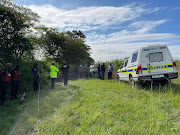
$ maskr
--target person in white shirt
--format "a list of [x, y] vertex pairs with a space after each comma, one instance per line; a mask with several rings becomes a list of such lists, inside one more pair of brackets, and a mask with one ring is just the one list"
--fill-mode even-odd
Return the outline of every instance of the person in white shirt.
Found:
[[89, 68], [90, 70], [90, 75], [92, 79], [94, 76], [94, 69], [95, 67], [93, 63], [92, 63]]

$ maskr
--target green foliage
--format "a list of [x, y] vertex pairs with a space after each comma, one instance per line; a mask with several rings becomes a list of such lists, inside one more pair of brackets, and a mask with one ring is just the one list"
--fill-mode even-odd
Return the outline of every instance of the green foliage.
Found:
[[38, 20], [38, 16], [29, 9], [22, 6], [18, 6], [13, 4], [13, 2], [9, 0], [10, 1], [2, 1], [0, 7], [0, 53], [0, 62], [6, 63], [5, 62], [17, 61], [22, 57], [23, 57], [28, 54], [30, 55], [33, 48], [33, 47], [27, 35], [29, 31], [29, 28]]
[[[127, 134], [177, 134], [180, 132], [179, 122], [180, 102], [180, 82], [174, 82], [171, 88], [162, 87], [155, 89], [152, 91], [144, 89], [142, 90], [133, 89], [127, 84], [123, 83], [119, 84], [114, 80], [105, 80], [103, 81], [95, 79], [89, 80], [70, 81], [68, 86], [64, 87], [60, 84], [55, 84], [55, 91], [49, 91], [50, 86], [41, 89], [40, 93], [39, 104], [40, 108], [38, 112], [38, 97], [36, 93], [27, 93], [26, 103], [22, 106], [18, 106], [16, 102], [13, 102], [17, 108], [14, 110], [15, 114], [8, 115], [8, 111], [13, 107], [10, 102], [5, 103], [11, 107], [7, 108], [4, 106], [0, 106], [0, 109], [4, 111], [3, 115], [8, 117], [4, 123], [8, 125], [2, 133], [6, 134], [9, 130], [9, 134], [38, 134], [38, 132], [44, 135], [49, 134], [57, 135], [62, 134]], [[10, 116], [12, 116], [11, 120], [14, 120], [17, 112], [24, 110], [16, 120], [16, 122], [11, 128]]]
[[68, 62], [66, 63], [73, 64], [79, 64], [91, 61], [91, 62], [93, 61], [91, 57], [90, 59], [90, 54], [89, 52], [90, 48], [89, 46], [85, 44], [85, 35], [80, 31], [75, 31], [75, 30], [71, 32], [69, 31], [60, 33], [55, 29], [49, 28], [43, 27], [45, 26], [41, 26], [36, 28], [41, 34], [41, 36], [39, 40], [37, 37], [37, 44], [41, 46], [41, 49], [45, 50], [46, 54], [46, 56], [53, 58], [56, 61], [62, 63], [64, 60]]

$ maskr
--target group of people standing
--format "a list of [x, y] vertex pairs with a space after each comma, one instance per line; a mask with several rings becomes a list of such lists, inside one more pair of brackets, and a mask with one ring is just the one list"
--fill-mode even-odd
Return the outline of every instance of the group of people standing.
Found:
[[0, 86], [1, 102], [0, 104], [4, 104], [4, 103], [6, 99], [6, 95], [9, 85], [9, 83], [11, 83], [11, 87], [10, 100], [16, 99], [18, 98], [17, 96], [19, 87], [20, 73], [19, 69], [19, 65], [15, 65], [17, 66], [11, 71], [10, 72], [11, 66], [10, 62], [9, 64], [8, 62], [5, 66], [5, 67], [2, 71], [1, 69], [0, 76]]
[[[11, 83], [11, 89], [10, 98], [11, 100], [19, 98], [17, 96], [19, 88], [19, 84], [21, 75], [19, 68], [20, 69], [19, 65], [15, 65], [17, 66], [11, 71], [10, 72], [11, 66], [10, 62], [9, 64], [8, 62], [5, 66], [4, 70], [0, 71], [0, 84], [1, 104], [2, 104], [5, 102], [6, 98], [6, 94], [8, 89], [9, 83]], [[80, 78], [84, 77], [88, 77], [89, 72], [90, 70], [90, 77], [93, 78], [95, 73], [97, 72], [98, 74], [98, 78], [104, 81], [106, 68], [105, 64], [104, 62], [101, 66], [100, 63], [99, 63], [97, 67], [92, 63], [89, 68], [86, 64], [85, 66], [81, 65], [79, 67], [75, 66], [74, 69], [74, 79], [77, 79], [79, 73]], [[49, 67], [50, 69], [51, 86], [51, 90], [54, 90], [54, 85], [57, 80], [59, 74], [61, 69], [62, 73], [62, 77], [64, 82], [65, 87], [68, 83], [69, 72], [70, 68], [69, 66], [64, 60], [64, 64], [63, 64], [60, 69], [56, 67], [54, 62], [51, 63], [53, 64]], [[32, 69], [33, 83], [33, 87], [34, 91], [38, 91], [39, 87], [39, 76], [38, 63], [35, 63], [33, 68]], [[108, 79], [112, 79], [113, 65], [110, 63], [108, 67]]]
[[[54, 90], [54, 85], [57, 80], [58, 76], [59, 69], [56, 67], [54, 62], [52, 62], [52, 65], [50, 67], [50, 71], [51, 85], [51, 90]], [[60, 70], [62, 70], [62, 73], [65, 87], [68, 83], [69, 71], [70, 67], [69, 66], [66, 62], [65, 60], [64, 63], [61, 67]]]
[[73, 73], [73, 79], [75, 80], [79, 78], [82, 79], [80, 78], [86, 77], [87, 79], [88, 75], [88, 70], [89, 70], [87, 65], [86, 63], [84, 67], [82, 64], [78, 67], [79, 66], [75, 66], [74, 68]]
[[[97, 70], [98, 75], [98, 79], [104, 80], [105, 76], [106, 67], [104, 62], [101, 66], [100, 63], [99, 63], [97, 67], [93, 65], [95, 64], [92, 63], [89, 68], [90, 70], [90, 74], [91, 78], [94, 78], [94, 74], [95, 74]], [[112, 79], [112, 77], [113, 67], [111, 63], [110, 63], [108, 67], [108, 79]]]
[[[89, 67], [88, 67], [86, 63], [85, 66], [81, 65], [78, 67], [79, 66], [75, 66], [73, 72], [73, 76], [74, 80], [78, 79], [79, 77], [80, 79], [84, 77], [88, 78], [89, 74], [91, 78], [94, 78], [95, 73], [98, 73], [98, 79], [104, 80], [105, 79], [105, 75], [106, 69], [105, 63], [102, 63], [102, 66], [100, 63], [96, 66], [95, 67], [94, 63], [91, 63]], [[108, 67], [108, 79], [112, 79], [112, 77], [113, 67], [111, 63], [110, 63]]]
[[[11, 69], [11, 64], [9, 63], [7, 63], [4, 69], [0, 71], [0, 94], [1, 102], [0, 104], [4, 104], [5, 100], [6, 102], [6, 97], [9, 85], [10, 83], [11, 85], [10, 100], [17, 99], [18, 99], [18, 93], [20, 80], [21, 76], [20, 69], [19, 65], [15, 65], [17, 66], [12, 70]], [[33, 68], [32, 69], [33, 83], [33, 87], [34, 91], [38, 91], [39, 87], [39, 74], [38, 63], [35, 63]], [[54, 90], [54, 85], [56, 81], [59, 70], [56, 66], [55, 68], [55, 64], [53, 61], [51, 67], [50, 65], [50, 70], [51, 86], [51, 90]], [[62, 70], [63, 79], [64, 81], [64, 85], [67, 85], [68, 83], [69, 68], [70, 68], [68, 64], [67, 65], [65, 61], [64, 60], [64, 64], [61, 66], [60, 70]]]

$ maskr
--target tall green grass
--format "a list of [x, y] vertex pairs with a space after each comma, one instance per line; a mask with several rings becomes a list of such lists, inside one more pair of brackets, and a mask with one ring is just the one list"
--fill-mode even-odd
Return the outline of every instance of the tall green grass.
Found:
[[178, 134], [180, 131], [180, 92], [175, 91], [174, 88], [167, 88], [163, 87], [155, 89], [152, 91], [143, 89], [141, 90], [133, 89], [128, 85], [124, 83], [120, 84], [113, 80], [105, 80], [103, 81], [94, 79], [85, 80], [71, 81], [69, 86], [65, 87], [60, 85], [56, 86], [56, 91], [51, 91], [47, 88], [40, 92], [40, 99], [39, 104], [40, 106], [39, 113], [37, 107], [37, 97], [29, 103], [27, 103], [26, 108], [20, 116], [9, 133], [14, 135], [15, 134], [40, 133], [44, 135], [75, 134], [130, 134]]
[[131, 134], [178, 134], [180, 130], [179, 120], [178, 122], [179, 117], [180, 105], [179, 107], [180, 99], [180, 95], [176, 93], [176, 94], [170, 89], [166, 91], [160, 92], [155, 90], [152, 92], [144, 90], [134, 90], [130, 88], [127, 84], [119, 84], [113, 80], [111, 81], [89, 80], [85, 82], [84, 86], [78, 89], [76, 93], [69, 104], [63, 105], [61, 109], [52, 116], [44, 121], [41, 121], [40, 128], [42, 134]]
[[[50, 85], [44, 86], [39, 93], [39, 101], [38, 98], [38, 94], [30, 91], [26, 93], [25, 102], [23, 105], [19, 105], [19, 100], [8, 101], [2, 106], [0, 106], [0, 134], [3, 135], [10, 134], [14, 135], [35, 134], [39, 133], [44, 135], [75, 134], [130, 134], [128, 135], [137, 134], [176, 134], [180, 134], [180, 80], [179, 78], [172, 81], [172, 85], [169, 87], [156, 86], [152, 91], [149, 89], [132, 89], [128, 84], [124, 83], [119, 84], [114, 80], [102, 80], [92, 79], [73, 81], [69, 81], [69, 86], [65, 87], [61, 84], [56, 84], [55, 91], [50, 91]], [[179, 71], [179, 64], [177, 60], [177, 65]], [[39, 103], [39, 109], [37, 108]]]

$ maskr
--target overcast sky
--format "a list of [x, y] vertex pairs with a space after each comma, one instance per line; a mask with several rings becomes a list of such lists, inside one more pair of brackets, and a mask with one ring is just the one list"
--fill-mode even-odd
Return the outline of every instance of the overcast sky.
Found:
[[86, 42], [91, 48], [91, 54], [92, 58], [96, 61], [103, 61], [115, 59], [119, 59], [125, 57], [129, 55], [134, 51], [143, 46], [157, 44], [167, 44], [172, 54], [175, 59], [180, 59], [180, 0], [15, 0], [16, 3], [27, 6], [34, 12], [38, 13], [40, 17], [40, 24], [50, 27], [57, 28], [60, 32], [64, 31], [73, 30], [81, 30], [86, 36]]

